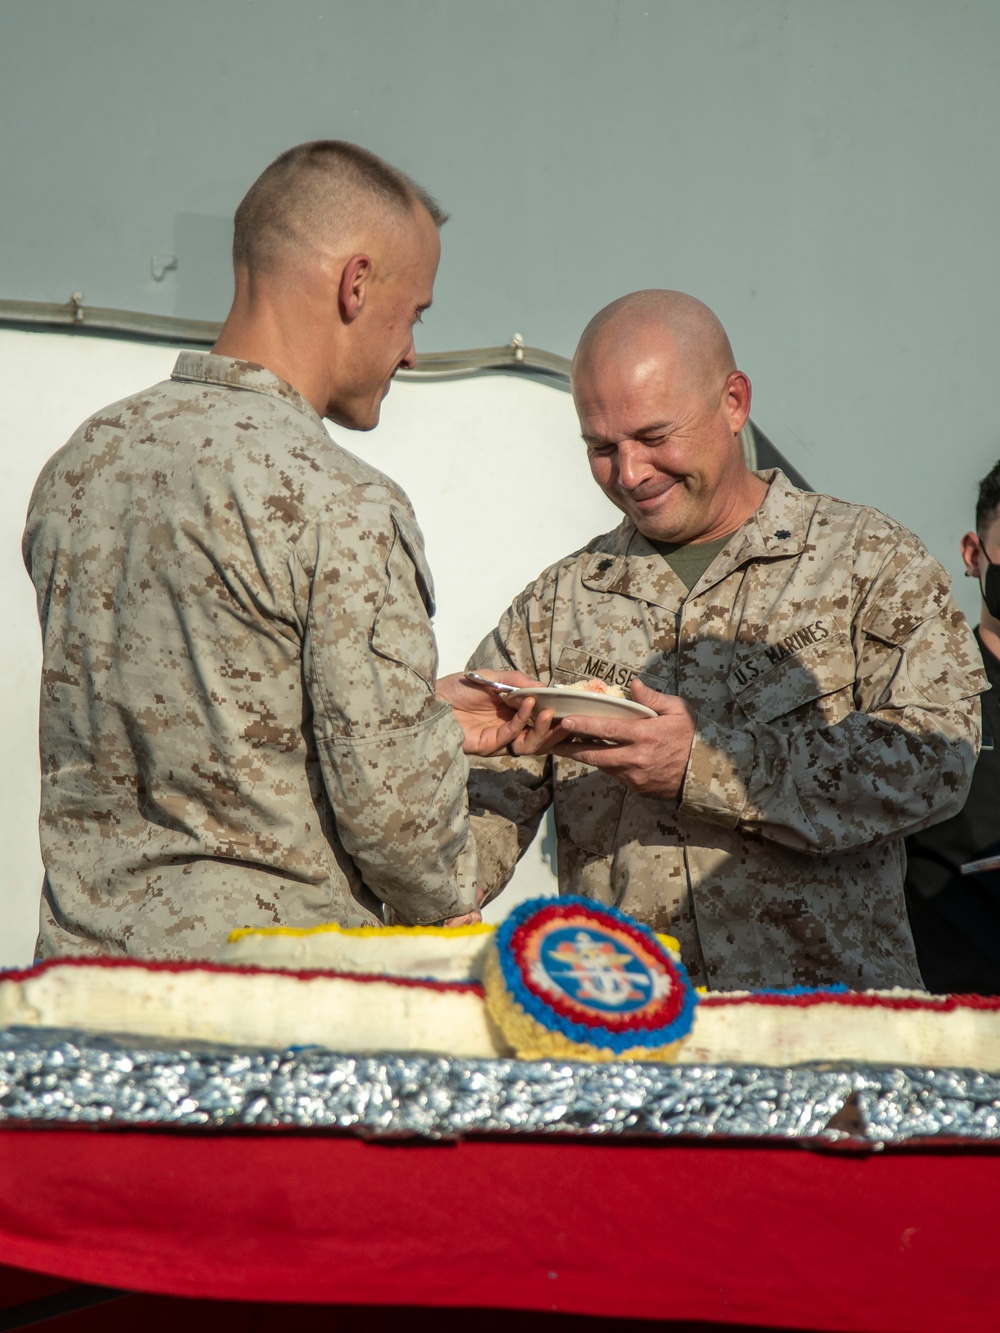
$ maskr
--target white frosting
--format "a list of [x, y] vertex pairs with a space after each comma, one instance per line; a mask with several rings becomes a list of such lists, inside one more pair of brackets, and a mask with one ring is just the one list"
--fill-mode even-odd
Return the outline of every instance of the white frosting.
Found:
[[[1000, 1071], [1000, 1010], [959, 1005], [949, 1010], [935, 1006], [932, 998], [921, 992], [883, 992], [875, 1004], [844, 1003], [833, 1000], [807, 1005], [754, 1002], [715, 1002], [698, 1005], [693, 1032], [679, 1054], [678, 1063], [736, 1063], [783, 1066], [815, 1062], [834, 1062], [974, 1068], [984, 1071]], [[891, 1003], [907, 993], [925, 1003], [921, 1008], [897, 1008]]]
[[0, 1024], [55, 1027], [185, 1041], [203, 1041], [283, 1049], [289, 1046], [316, 1045], [347, 1053], [369, 1053], [388, 1050], [479, 1057], [499, 1054], [481, 996], [474, 992], [384, 981], [362, 982], [334, 975], [303, 978], [280, 972], [216, 971], [194, 967], [177, 970], [148, 968], [140, 963], [111, 966], [54, 963], [25, 978], [0, 978]]
[[[315, 1045], [347, 1053], [421, 1052], [483, 1059], [509, 1054], [487, 1015], [480, 993], [391, 979], [390, 967], [425, 977], [431, 968], [448, 980], [479, 974], [481, 953], [492, 936], [488, 928], [482, 931], [393, 933], [312, 932], [307, 936], [254, 932], [237, 941], [240, 962], [297, 962], [312, 969], [328, 949], [340, 970], [385, 975], [385, 980], [363, 981], [347, 975], [298, 976], [291, 972], [184, 966], [173, 969], [136, 963], [49, 963], [28, 974], [0, 976], [0, 1026], [25, 1025], [270, 1048]], [[831, 997], [810, 1005], [714, 995], [698, 1005], [693, 1031], [678, 1053], [678, 1063], [788, 1066], [812, 1061], [970, 1068], [1000, 1073], [1000, 1010], [958, 1004], [951, 1008], [920, 992], [887, 992], [865, 1005]], [[920, 1001], [919, 1007], [901, 1008], [893, 1003], [908, 994]]]
[[481, 979], [485, 952], [494, 935], [494, 927], [484, 925], [452, 929], [430, 928], [392, 929], [366, 928], [350, 930], [332, 926], [309, 930], [265, 929], [235, 931], [219, 956], [220, 962], [297, 970], [322, 969], [353, 974], [381, 975], [455, 982]]

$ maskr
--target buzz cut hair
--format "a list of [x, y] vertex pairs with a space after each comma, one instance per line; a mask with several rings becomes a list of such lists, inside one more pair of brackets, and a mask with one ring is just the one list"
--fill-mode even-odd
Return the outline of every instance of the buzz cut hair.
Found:
[[1000, 507], [1000, 462], [999, 460], [979, 483], [976, 511], [976, 529], [981, 538], [993, 522]]
[[287, 149], [260, 174], [237, 208], [234, 219], [233, 264], [262, 270], [292, 253], [317, 246], [326, 238], [345, 236], [367, 217], [371, 222], [380, 217], [403, 218], [422, 207], [439, 229], [449, 217], [433, 198], [410, 177], [365, 148], [342, 140], [315, 140]]

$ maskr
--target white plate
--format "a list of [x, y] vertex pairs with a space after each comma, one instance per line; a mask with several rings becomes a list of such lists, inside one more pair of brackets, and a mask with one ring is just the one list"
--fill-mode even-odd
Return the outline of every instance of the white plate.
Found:
[[510, 705], [515, 701], [530, 697], [536, 698], [539, 711], [552, 709], [556, 718], [568, 716], [611, 718], [622, 720], [640, 717], [648, 718], [658, 716], [653, 710], [634, 701], [582, 690], [570, 690], [541, 687], [532, 689], [528, 687], [514, 690], [504, 695], [504, 703]]

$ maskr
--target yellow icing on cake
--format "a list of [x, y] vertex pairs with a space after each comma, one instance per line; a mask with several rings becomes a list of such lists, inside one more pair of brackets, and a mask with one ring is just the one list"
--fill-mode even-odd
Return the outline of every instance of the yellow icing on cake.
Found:
[[543, 1059], [569, 1059], [591, 1062], [616, 1062], [622, 1060], [653, 1061], [674, 1061], [685, 1037], [660, 1047], [633, 1047], [619, 1052], [573, 1041], [560, 1033], [547, 1029], [526, 1013], [510, 994], [505, 985], [497, 949], [491, 945], [485, 961], [483, 981], [487, 1011], [506, 1041], [513, 1049], [517, 1058], [528, 1060]]
[[229, 944], [249, 936], [278, 936], [301, 937], [329, 933], [366, 938], [376, 938], [392, 935], [416, 936], [425, 935], [458, 937], [492, 932], [495, 928], [491, 925], [484, 923], [469, 924], [455, 927], [423, 926], [378, 926], [342, 927], [334, 922], [308, 928], [300, 928], [283, 926], [233, 929], [226, 940]]
[[[217, 960], [229, 964], [353, 974], [369, 974], [459, 982], [481, 980], [486, 953], [495, 937], [495, 928], [485, 923], [444, 928], [428, 926], [342, 927], [333, 923], [311, 928], [277, 926], [233, 929]], [[666, 948], [676, 950], [676, 941], [660, 937]]]
[[[317, 934], [334, 933], [355, 937], [378, 938], [388, 934], [412, 936], [423, 935], [466, 936], [489, 933], [495, 930], [495, 926], [485, 923], [468, 924], [456, 927], [418, 926], [378, 926], [342, 927], [334, 922], [308, 928], [300, 928], [283, 926], [233, 929], [227, 938], [229, 944], [246, 937], [259, 935], [301, 937]], [[674, 937], [657, 932], [657, 938], [665, 948], [679, 955], [680, 950], [679, 941]]]

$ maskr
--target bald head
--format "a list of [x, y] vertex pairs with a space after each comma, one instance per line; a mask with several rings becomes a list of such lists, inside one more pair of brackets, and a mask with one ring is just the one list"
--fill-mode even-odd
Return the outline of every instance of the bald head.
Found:
[[572, 363], [572, 389], [593, 476], [612, 502], [631, 518], [639, 532], [653, 541], [680, 544], [710, 541], [733, 533], [758, 506], [767, 487], [745, 464], [738, 439], [750, 409], [751, 387], [747, 376], [736, 368], [730, 343], [719, 320], [702, 302], [676, 291], [648, 290], [632, 293], [603, 308], [587, 325]]
[[649, 289], [631, 293], [607, 305], [592, 318], [583, 332], [573, 360], [572, 379], [617, 364], [639, 366], [652, 360], [669, 359], [673, 372], [687, 382], [713, 392], [736, 367], [731, 345], [722, 324], [709, 308], [695, 298], [677, 291]]
[[234, 264], [259, 274], [324, 253], [340, 253], [411, 220], [416, 211], [425, 211], [438, 229], [448, 218], [429, 194], [406, 175], [366, 149], [344, 141], [324, 140], [301, 144], [280, 155], [251, 186], [235, 214], [233, 252]]

